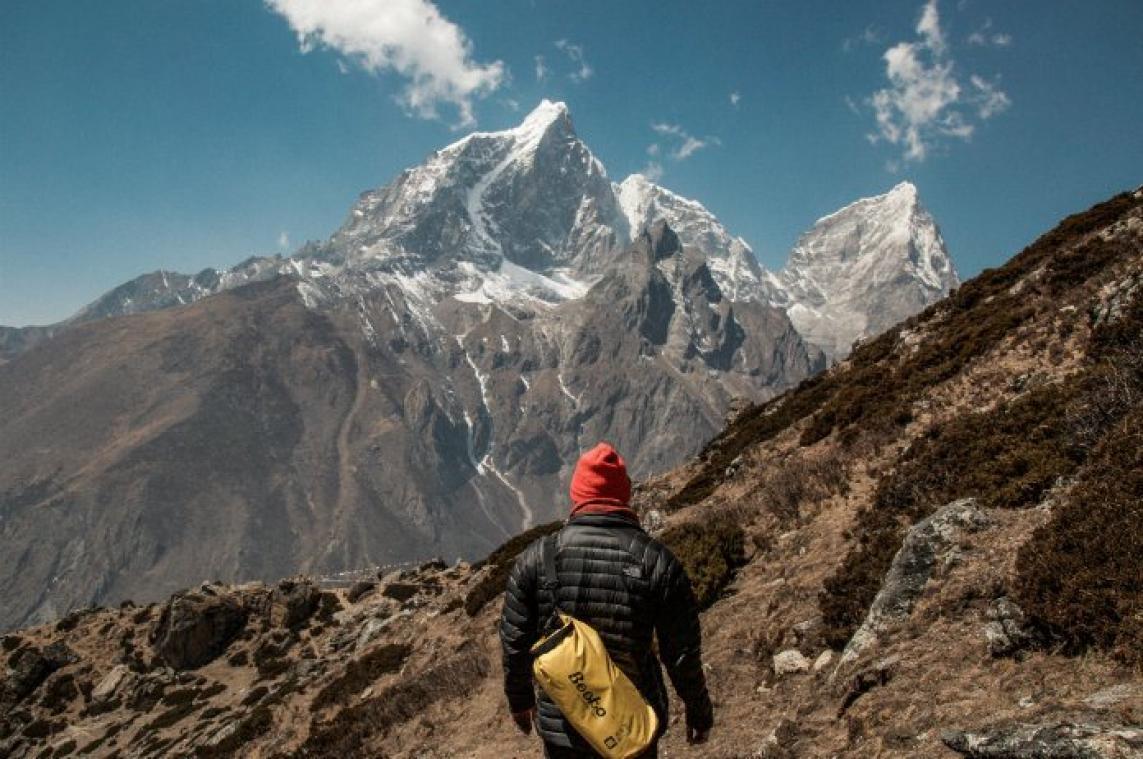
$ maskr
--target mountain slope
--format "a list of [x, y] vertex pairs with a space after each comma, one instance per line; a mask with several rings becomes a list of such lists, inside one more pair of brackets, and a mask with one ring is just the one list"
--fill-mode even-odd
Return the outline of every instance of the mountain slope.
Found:
[[[445, 296], [433, 305], [433, 274], [371, 274], [370, 287], [343, 297], [359, 273], [307, 290], [312, 281], [290, 275], [227, 290], [189, 305], [76, 324], [0, 367], [0, 504], [3, 509], [0, 616], [6, 626], [53, 618], [71, 608], [128, 597], [155, 598], [208, 577], [268, 579], [297, 571], [324, 573], [440, 555], [476, 556], [518, 530], [555, 515], [579, 447], [606, 437], [623, 445], [636, 472], [662, 471], [715, 433], [734, 399], [766, 397], [816, 369], [795, 331], [781, 313], [761, 303], [733, 304], [722, 296], [699, 252], [685, 248], [661, 225], [612, 263], [582, 297], [553, 303], [515, 286], [504, 301]], [[312, 308], [309, 292], [326, 300]], [[479, 287], [490, 289], [491, 271]]]

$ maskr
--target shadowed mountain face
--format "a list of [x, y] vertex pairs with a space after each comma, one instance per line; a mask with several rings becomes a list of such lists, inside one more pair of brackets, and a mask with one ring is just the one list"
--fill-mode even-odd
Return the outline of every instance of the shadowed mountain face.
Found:
[[427, 313], [410, 304], [408, 293], [393, 285], [310, 308], [292, 277], [241, 286], [187, 306], [77, 324], [0, 367], [0, 579], [0, 620], [6, 626], [48, 619], [76, 606], [129, 598], [152, 598], [207, 579], [271, 578], [299, 571], [321, 573], [441, 555], [479, 555], [520, 529], [564, 513], [566, 479], [581, 448], [607, 437], [628, 453], [635, 473], [660, 471], [697, 449], [719, 429], [733, 398], [765, 398], [816, 370], [814, 363], [784, 314], [758, 302], [732, 303], [721, 295], [700, 252], [684, 247], [663, 223], [622, 252], [585, 296], [542, 308], [445, 298]]

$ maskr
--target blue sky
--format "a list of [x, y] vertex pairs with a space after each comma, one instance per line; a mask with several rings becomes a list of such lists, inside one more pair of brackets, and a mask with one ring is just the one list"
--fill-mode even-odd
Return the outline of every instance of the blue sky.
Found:
[[[568, 102], [578, 131], [617, 180], [638, 170], [662, 171], [661, 184], [701, 201], [754, 247], [764, 265], [778, 268], [796, 237], [823, 214], [909, 178], [937, 219], [962, 275], [1001, 263], [1062, 216], [1143, 181], [1143, 7], [1137, 0], [1022, 3], [951, 0], [895, 2], [621, 2], [605, 1], [307, 0], [5, 0], [0, 6], [0, 324], [46, 323], [65, 317], [106, 290], [136, 274], [161, 268], [190, 271], [284, 250], [335, 231], [359, 191], [378, 186], [471, 128], [500, 129], [518, 122], [543, 96]], [[298, 29], [312, 33], [299, 46]]]

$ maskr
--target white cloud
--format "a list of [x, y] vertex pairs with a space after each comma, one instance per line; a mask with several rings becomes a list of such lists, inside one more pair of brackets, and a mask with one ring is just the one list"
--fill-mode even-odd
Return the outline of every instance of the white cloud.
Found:
[[893, 45], [883, 54], [889, 86], [875, 91], [867, 101], [875, 115], [877, 131], [866, 136], [873, 143], [884, 141], [904, 148], [903, 159], [920, 162], [945, 138], [968, 140], [976, 128], [965, 115], [965, 106], [976, 108], [979, 118], [988, 118], [1011, 105], [1008, 96], [991, 83], [975, 75], [970, 78], [973, 90], [966, 92], [958, 79], [942, 28], [936, 0], [927, 0], [915, 29], [920, 40]]
[[[669, 152], [670, 158], [676, 161], [684, 161], [700, 150], [713, 145], [721, 145], [720, 139], [713, 137], [698, 138], [690, 134], [679, 125], [662, 122], [655, 122], [650, 125], [652, 130], [662, 136], [669, 142], [674, 143], [674, 147]], [[658, 156], [662, 149], [659, 143], [653, 143], [646, 148], [649, 155]]]
[[968, 36], [966, 40], [970, 45], [979, 46], [1007, 47], [1011, 45], [1013, 37], [1009, 34], [992, 31], [993, 23], [991, 18], [986, 18], [982, 26]]
[[859, 46], [867, 46], [880, 43], [883, 39], [883, 35], [876, 27], [869, 25], [859, 34], [844, 39], [842, 43], [842, 48], [844, 52], [849, 52]]
[[540, 55], [536, 55], [534, 58], [534, 67], [535, 77], [537, 81], [543, 81], [547, 78], [548, 72], [546, 65], [544, 56]]
[[658, 182], [662, 178], [664, 171], [662, 164], [656, 161], [651, 161], [639, 172], [642, 174], [651, 182]]
[[709, 142], [691, 136], [687, 136], [682, 143], [672, 155], [677, 160], [684, 160], [692, 155], [699, 150], [708, 146]]
[[560, 39], [554, 43], [557, 48], [562, 51], [577, 68], [570, 74], [568, 78], [577, 83], [582, 83], [591, 77], [594, 72], [593, 68], [588, 64], [585, 58], [583, 47], [572, 43], [565, 39]]
[[729, 98], [731, 105], [736, 108], [741, 100], [741, 96], [739, 92], [735, 91], [730, 93]]
[[969, 79], [974, 89], [972, 100], [977, 107], [979, 116], [983, 119], [987, 119], [1007, 109], [1011, 104], [1010, 98], [1003, 92], [999, 90], [994, 83], [989, 82], [978, 75], [973, 74]]
[[408, 111], [421, 118], [434, 119], [439, 117], [438, 108], [442, 103], [454, 106], [458, 115], [458, 127], [474, 124], [473, 101], [497, 89], [505, 81], [506, 69], [501, 61], [484, 64], [472, 60], [472, 43], [462, 29], [446, 18], [430, 0], [264, 0], [268, 8], [285, 17], [296, 34], [303, 53], [321, 47], [332, 49], [369, 73], [378, 74], [391, 71], [408, 80], [399, 100]]
[[285, 231], [281, 231], [278, 237], [277, 243], [279, 248], [284, 250], [290, 247], [290, 239], [288, 233]]

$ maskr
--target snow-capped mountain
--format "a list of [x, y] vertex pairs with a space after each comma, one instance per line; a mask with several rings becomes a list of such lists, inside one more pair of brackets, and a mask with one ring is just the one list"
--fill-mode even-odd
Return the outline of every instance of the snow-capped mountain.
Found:
[[777, 273], [767, 272], [762, 285], [771, 303], [784, 308], [803, 338], [833, 358], [844, 358], [855, 340], [877, 334], [940, 299], [960, 282], [935, 220], [921, 204], [915, 186], [904, 181], [884, 195], [863, 199], [818, 220], [797, 242], [784, 268]]
[[[208, 578], [273, 578], [301, 571], [325, 573], [437, 555], [476, 557], [528, 526], [566, 514], [566, 481], [581, 450], [605, 438], [622, 450], [636, 476], [663, 470], [695, 452], [720, 429], [734, 401], [767, 399], [820, 369], [820, 354], [807, 348], [784, 313], [750, 291], [749, 251], [701, 207], [653, 186], [615, 185], [576, 133], [564, 105], [545, 102], [514, 129], [465, 136], [379, 190], [363, 193], [335, 234], [288, 257], [252, 258], [228, 270], [144, 275], [106, 294], [67, 323], [39, 333], [0, 334], [0, 343], [20, 350], [0, 368], [0, 627], [50, 618], [76, 604], [155, 597]], [[630, 221], [622, 198], [643, 215]]]
[[741, 237], [732, 236], [719, 220], [700, 203], [680, 196], [650, 181], [641, 174], [633, 174], [614, 188], [630, 229], [637, 231], [649, 227], [658, 220], [666, 221], [685, 245], [695, 247], [705, 255], [713, 275], [723, 292], [732, 300], [748, 300], [758, 297], [758, 287], [764, 273], [750, 247]]

